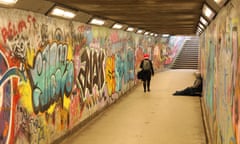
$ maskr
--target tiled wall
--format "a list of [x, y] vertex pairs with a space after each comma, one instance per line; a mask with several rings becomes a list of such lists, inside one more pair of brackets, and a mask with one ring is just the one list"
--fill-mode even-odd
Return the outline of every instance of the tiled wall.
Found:
[[210, 130], [214, 144], [240, 144], [240, 76], [240, 10], [240, 0], [232, 0], [222, 9], [210, 25], [201, 36], [201, 40], [200, 44], [201, 50], [201, 66], [204, 79], [204, 101], [206, 108], [207, 120], [209, 124]]
[[77, 22], [72, 22], [65, 20], [47, 17], [39, 14], [18, 10], [0, 8], [0, 28], [1, 32], [0, 39], [0, 144], [12, 143], [21, 144], [45, 144], [50, 143], [65, 134], [84, 120], [103, 108], [117, 100], [121, 95], [137, 84], [136, 73], [144, 53], [149, 53], [154, 64], [155, 70], [162, 70], [167, 65], [171, 63], [181, 44], [184, 40], [184, 37], [172, 37], [171, 45], [168, 45], [168, 40], [163, 42], [158, 38], [152, 38], [141, 35], [108, 29], [109, 28], [91, 26]]

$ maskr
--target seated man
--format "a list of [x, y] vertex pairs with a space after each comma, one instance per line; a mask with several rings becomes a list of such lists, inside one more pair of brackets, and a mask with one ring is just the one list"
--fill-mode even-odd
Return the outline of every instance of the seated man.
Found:
[[202, 78], [200, 73], [196, 73], [195, 76], [196, 76], [196, 80], [194, 82], [193, 86], [185, 88], [185, 89], [180, 91], [176, 91], [173, 95], [179, 95], [194, 96], [201, 96], [202, 92]]

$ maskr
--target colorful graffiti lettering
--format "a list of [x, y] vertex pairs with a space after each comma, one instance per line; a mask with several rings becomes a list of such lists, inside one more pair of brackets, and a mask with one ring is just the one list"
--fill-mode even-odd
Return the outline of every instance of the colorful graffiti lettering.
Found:
[[79, 83], [79, 87], [81, 90], [81, 98], [84, 102], [86, 99], [87, 91], [88, 89], [88, 94], [92, 95], [93, 93], [93, 89], [96, 85], [99, 92], [100, 91], [104, 84], [104, 78], [105, 80], [104, 73], [104, 69], [103, 65], [104, 61], [104, 53], [101, 51], [98, 53], [92, 50], [88, 51], [85, 49], [82, 54], [81, 57], [81, 65], [79, 73], [77, 79]]
[[69, 96], [71, 92], [73, 86], [74, 72], [73, 62], [68, 60], [67, 59], [67, 55], [68, 49], [67, 45], [63, 44], [52, 43], [51, 45], [47, 45], [44, 51], [39, 51], [36, 56], [34, 61], [34, 65], [32, 69], [28, 69], [28, 76], [29, 74], [32, 90], [32, 100], [33, 104], [34, 112], [37, 113], [40, 111], [43, 112], [48, 109], [51, 104], [59, 99], [63, 99], [64, 94], [66, 94], [66, 96]]
[[11, 22], [8, 23], [8, 26], [1, 29], [2, 37], [4, 41], [4, 43], [6, 43], [7, 39], [11, 39], [14, 35], [15, 36], [23, 31], [23, 29], [26, 29], [27, 27], [25, 21], [21, 20], [17, 25], [17, 26], [15, 25]]

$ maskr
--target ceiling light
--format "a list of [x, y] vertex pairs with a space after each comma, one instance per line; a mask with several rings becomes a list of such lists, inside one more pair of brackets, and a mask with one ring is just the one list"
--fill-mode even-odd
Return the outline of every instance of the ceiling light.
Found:
[[134, 28], [130, 27], [128, 27], [126, 31], [130, 31], [130, 32], [134, 31]]
[[120, 24], [115, 23], [117, 24], [114, 24], [112, 28], [115, 29], [120, 29], [124, 26]]
[[144, 35], [148, 35], [149, 33], [150, 32], [145, 32]]
[[221, 7], [229, 0], [214, 0], [219, 6], [220, 7]]
[[203, 25], [200, 23], [198, 25], [201, 29], [205, 29]]
[[208, 25], [208, 23], [206, 19], [204, 19], [201, 15], [200, 20], [200, 22], [206, 26]]
[[54, 7], [50, 13], [50, 15], [52, 15], [62, 17], [69, 19], [71, 19], [75, 17], [77, 15], [75, 13], [70, 10], [68, 10], [65, 8], [60, 7], [56, 6], [57, 7]]
[[169, 37], [169, 34], [162, 34], [162, 37]]
[[152, 36], [155, 34], [153, 33], [149, 34]]
[[203, 31], [199, 26], [197, 30], [198, 31], [202, 32]]
[[215, 15], [215, 13], [210, 7], [205, 4], [204, 5], [202, 11], [205, 16], [210, 20], [212, 20]]
[[197, 33], [195, 34], [199, 36], [201, 34], [199, 32], [195, 32]]
[[159, 36], [157, 35], [159, 34], [154, 34], [155, 37]]
[[93, 18], [94, 19], [90, 19], [92, 20], [88, 23], [92, 24], [99, 25], [104, 25], [105, 21], [100, 19]]
[[0, 0], [0, 4], [9, 5], [11, 5], [17, 3], [18, 0]]
[[204, 32], [202, 31], [204, 30], [199, 27], [197, 27], [197, 31], [201, 33], [202, 32]]
[[137, 33], [139, 34], [143, 33], [143, 30], [138, 30]]

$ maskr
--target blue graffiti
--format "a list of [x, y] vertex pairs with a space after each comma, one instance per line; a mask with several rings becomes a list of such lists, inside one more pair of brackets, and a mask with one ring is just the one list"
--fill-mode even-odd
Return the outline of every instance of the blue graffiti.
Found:
[[124, 71], [124, 62], [121, 57], [120, 54], [116, 54], [115, 57], [115, 70], [116, 86], [116, 91], [120, 91], [122, 88], [122, 82]]
[[60, 99], [63, 99], [64, 94], [67, 96], [69, 96], [71, 92], [73, 87], [74, 75], [74, 69], [73, 62], [69, 60], [67, 60], [67, 45], [54, 43], [51, 45], [47, 45], [44, 51], [39, 51], [36, 56], [34, 61], [34, 65], [33, 68], [28, 70], [28, 72], [30, 79], [32, 90], [32, 101], [35, 114], [36, 113], [40, 112], [39, 111], [43, 112], [49, 108], [49, 106]]
[[208, 106], [209, 107], [211, 112], [213, 112], [213, 107], [214, 109], [213, 105], [214, 101], [213, 103], [214, 98], [213, 100], [214, 92], [213, 94], [214, 84], [214, 59], [215, 55], [214, 50], [214, 44], [210, 41], [209, 47], [210, 45], [209, 51], [209, 55], [207, 63], [207, 76], [206, 80], [209, 80], [206, 83], [206, 97], [207, 95], [206, 100], [207, 100], [206, 102]]
[[134, 78], [134, 54], [133, 50], [128, 50], [126, 54], [126, 57], [124, 63], [125, 63], [124, 66], [124, 82], [125, 84], [131, 80], [135, 79]]
[[0, 86], [6, 81], [8, 81], [6, 80], [13, 76], [16, 76], [21, 78], [21, 80], [25, 80], [26, 82], [26, 78], [20, 70], [16, 68], [11, 68], [7, 70], [7, 71], [0, 80]]

